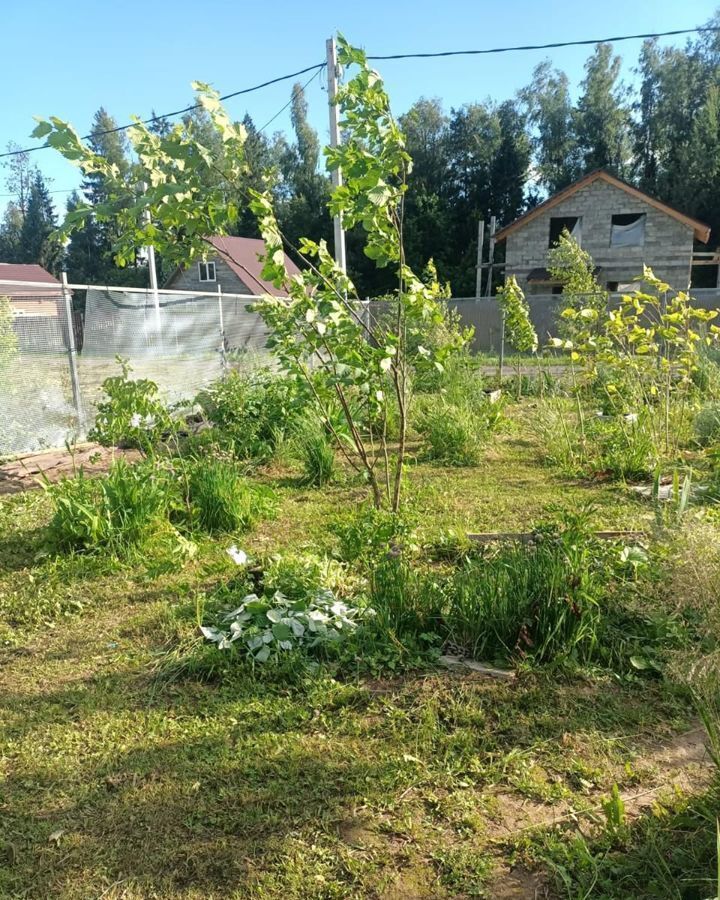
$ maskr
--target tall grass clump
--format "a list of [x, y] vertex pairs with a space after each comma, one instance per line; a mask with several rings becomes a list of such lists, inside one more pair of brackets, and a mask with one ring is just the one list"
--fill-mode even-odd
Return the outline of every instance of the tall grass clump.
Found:
[[562, 528], [540, 530], [531, 543], [502, 546], [482, 557], [467, 559], [452, 577], [447, 589], [449, 604], [445, 619], [450, 640], [473, 658], [498, 661], [529, 657], [539, 664], [568, 657], [582, 664], [592, 659], [598, 647], [602, 616], [599, 600], [604, 592], [601, 571], [594, 564], [597, 548], [583, 519], [579, 517], [567, 520]]
[[120, 554], [143, 544], [166, 519], [171, 490], [164, 475], [148, 462], [130, 466], [123, 458], [114, 462], [106, 476], [89, 479], [81, 473], [46, 487], [53, 511], [48, 528], [48, 534], [51, 545], [59, 550], [92, 551], [103, 549]]
[[208, 457], [196, 460], [191, 464], [188, 477], [188, 496], [191, 526], [195, 529], [209, 533], [246, 532], [261, 518], [269, 514], [272, 509], [272, 494], [269, 489], [252, 483], [243, 476], [233, 461]]
[[306, 486], [321, 487], [328, 483], [332, 480], [335, 470], [335, 454], [332, 441], [327, 431], [318, 420], [305, 417], [300, 419], [295, 429], [292, 442], [294, 452], [302, 465], [302, 481]]
[[457, 406], [440, 397], [430, 399], [424, 403], [417, 421], [417, 428], [424, 440], [427, 458], [453, 466], [475, 466], [480, 462], [483, 444], [487, 431], [485, 422], [477, 417], [473, 410], [466, 405]]

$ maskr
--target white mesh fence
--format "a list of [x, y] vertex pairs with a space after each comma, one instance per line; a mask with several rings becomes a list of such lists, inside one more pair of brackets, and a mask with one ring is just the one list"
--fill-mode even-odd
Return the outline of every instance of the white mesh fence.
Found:
[[245, 309], [255, 297], [188, 294], [159, 291], [156, 303], [151, 291], [90, 287], [87, 292], [84, 322], [78, 313], [73, 314], [73, 342], [68, 327], [67, 305], [62, 296], [12, 296], [10, 300], [14, 338], [4, 351], [0, 321], [0, 456], [52, 447], [84, 438], [92, 426], [104, 379], [119, 372], [116, 356], [128, 360], [134, 377], [155, 380], [166, 402], [189, 401], [204, 387], [232, 368], [248, 371], [271, 363], [265, 347], [267, 334], [260, 316]]

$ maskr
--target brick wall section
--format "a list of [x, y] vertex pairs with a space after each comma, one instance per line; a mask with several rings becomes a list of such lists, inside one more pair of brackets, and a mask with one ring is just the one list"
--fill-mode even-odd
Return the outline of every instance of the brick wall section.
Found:
[[[602, 284], [612, 281], [626, 284], [642, 273], [643, 263], [649, 265], [656, 274], [677, 290], [686, 290], [689, 284], [693, 245], [693, 230], [649, 204], [602, 180], [598, 180], [589, 184], [508, 236], [506, 240], [506, 275], [515, 275], [523, 289], [530, 293], [547, 292], [547, 285], [527, 285], [527, 275], [533, 268], [546, 267], [551, 217], [582, 216], [582, 245], [601, 269], [599, 279]], [[640, 247], [610, 247], [611, 217], [615, 214], [633, 214], [646, 213], [645, 244]]]
[[208, 261], [215, 262], [217, 280], [213, 282], [200, 282], [198, 264], [193, 262], [187, 269], [181, 269], [174, 274], [166, 285], [168, 289], [196, 292], [216, 291], [219, 284], [224, 293], [232, 293], [252, 295], [262, 293], [259, 285], [255, 291], [249, 289], [245, 283], [241, 281], [228, 265], [220, 256], [209, 256]]

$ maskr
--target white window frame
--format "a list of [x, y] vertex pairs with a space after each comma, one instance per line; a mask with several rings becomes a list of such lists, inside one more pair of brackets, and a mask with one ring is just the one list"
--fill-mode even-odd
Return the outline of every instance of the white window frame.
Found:
[[[198, 262], [198, 277], [200, 283], [213, 283], [217, 281], [216, 265], [214, 261], [210, 261], [206, 262]], [[203, 277], [203, 269], [205, 273], [205, 277]], [[212, 277], [209, 276], [212, 271]]]

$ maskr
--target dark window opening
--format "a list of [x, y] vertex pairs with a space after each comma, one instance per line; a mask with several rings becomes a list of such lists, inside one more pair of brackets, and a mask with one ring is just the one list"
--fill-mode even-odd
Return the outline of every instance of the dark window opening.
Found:
[[644, 246], [646, 215], [642, 213], [636, 214], [620, 214], [612, 215], [611, 222], [611, 237], [610, 242], [611, 246], [623, 247]]
[[563, 289], [561, 285], [553, 285], [551, 291], [552, 295], [558, 295], [562, 294]]
[[564, 217], [552, 217], [550, 220], [549, 247], [551, 248], [555, 246], [564, 230], [567, 230], [572, 238], [579, 244], [581, 244], [582, 230], [582, 217], [578, 216], [568, 216]]
[[612, 293], [617, 293], [619, 286], [619, 281], [608, 281], [606, 285], [607, 290]]

